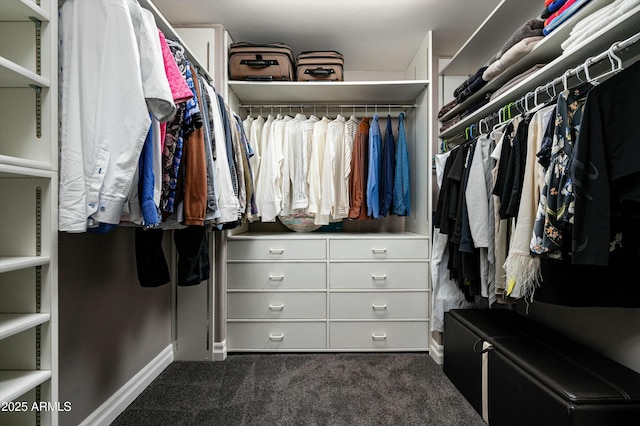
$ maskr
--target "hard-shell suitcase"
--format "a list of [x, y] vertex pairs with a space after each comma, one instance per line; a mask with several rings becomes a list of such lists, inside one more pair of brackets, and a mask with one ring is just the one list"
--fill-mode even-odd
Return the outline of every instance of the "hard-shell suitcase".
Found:
[[343, 74], [344, 59], [341, 53], [334, 51], [306, 51], [299, 54], [297, 58], [297, 81], [344, 81]]
[[283, 43], [254, 44], [245, 42], [232, 43], [229, 50], [229, 78], [232, 80], [269, 80], [290, 81], [294, 80], [294, 56], [290, 47]]

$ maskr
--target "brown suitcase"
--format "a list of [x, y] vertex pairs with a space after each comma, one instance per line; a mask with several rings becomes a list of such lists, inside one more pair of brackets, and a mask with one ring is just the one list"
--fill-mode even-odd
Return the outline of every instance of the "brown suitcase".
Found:
[[244, 42], [232, 43], [229, 50], [229, 78], [232, 80], [256, 80], [260, 81], [267, 80], [291, 81], [294, 80], [294, 56], [290, 47], [283, 43], [255, 44]]
[[299, 54], [297, 58], [297, 81], [343, 81], [343, 70], [344, 62], [343, 55], [336, 51], [306, 51]]

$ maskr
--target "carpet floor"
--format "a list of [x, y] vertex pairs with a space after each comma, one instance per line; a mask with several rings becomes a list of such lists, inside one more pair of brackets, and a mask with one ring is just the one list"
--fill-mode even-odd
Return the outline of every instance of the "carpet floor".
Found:
[[368, 354], [253, 354], [231, 355], [223, 362], [174, 362], [111, 424], [116, 426], [247, 425], [383, 425], [484, 426], [483, 420], [451, 383], [427, 353], [410, 353]]

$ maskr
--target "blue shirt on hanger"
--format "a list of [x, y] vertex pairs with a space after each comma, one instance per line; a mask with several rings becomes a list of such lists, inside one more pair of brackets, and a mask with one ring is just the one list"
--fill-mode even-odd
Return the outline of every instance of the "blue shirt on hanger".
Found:
[[407, 145], [404, 121], [405, 113], [400, 113], [399, 117], [398, 134], [398, 138], [396, 150], [396, 157], [394, 183], [393, 202], [392, 213], [402, 216], [409, 216], [410, 212], [410, 190], [409, 167], [408, 149]]
[[374, 114], [373, 119], [370, 124], [369, 139], [369, 158], [367, 184], [367, 212], [368, 216], [372, 216], [378, 219], [380, 211], [380, 179], [381, 159], [380, 155], [381, 147], [381, 134], [378, 119], [378, 115]]

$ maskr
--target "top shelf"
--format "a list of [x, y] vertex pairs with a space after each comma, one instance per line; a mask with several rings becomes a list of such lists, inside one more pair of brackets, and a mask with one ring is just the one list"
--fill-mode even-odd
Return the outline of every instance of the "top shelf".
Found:
[[2, 0], [2, 6], [0, 9], [0, 21], [29, 21], [31, 16], [42, 22], [48, 22], [51, 15], [31, 0]]
[[522, 73], [536, 64], [547, 64], [563, 54], [561, 45], [568, 37], [575, 24], [586, 16], [592, 13], [606, 4], [611, 2], [611, 0], [592, 0], [575, 13], [562, 25], [541, 40], [534, 46], [533, 50], [502, 73], [490, 81], [479, 91], [470, 96], [464, 103], [458, 105], [442, 117], [439, 121], [445, 121], [465, 110], [474, 104], [488, 92], [497, 90], [514, 77]]
[[498, 96], [489, 103], [442, 132], [439, 136], [445, 139], [464, 132], [465, 127], [477, 122], [491, 113], [526, 94], [538, 86], [542, 86], [554, 79], [561, 76], [564, 72], [581, 64], [590, 56], [599, 54], [606, 50], [614, 43], [632, 36], [638, 32], [638, 21], [640, 17], [640, 5], [618, 18], [605, 27], [594, 33], [587, 39], [582, 42], [578, 48], [570, 52], [565, 52], [541, 69], [532, 74], [516, 85]]
[[302, 104], [317, 103], [329, 104], [350, 103], [393, 104], [402, 103], [413, 103], [429, 84], [429, 80], [369, 81], [331, 82], [283, 82], [277, 81], [263, 82], [237, 81], [229, 80], [229, 86], [242, 103], [248, 104], [273, 103], [298, 103]]
[[459, 50], [448, 64], [440, 71], [440, 75], [461, 76], [473, 74], [488, 61], [491, 56], [499, 50], [507, 39], [521, 26], [530, 19], [539, 17], [544, 8], [544, 4], [539, 0], [502, 0], [489, 16]]

